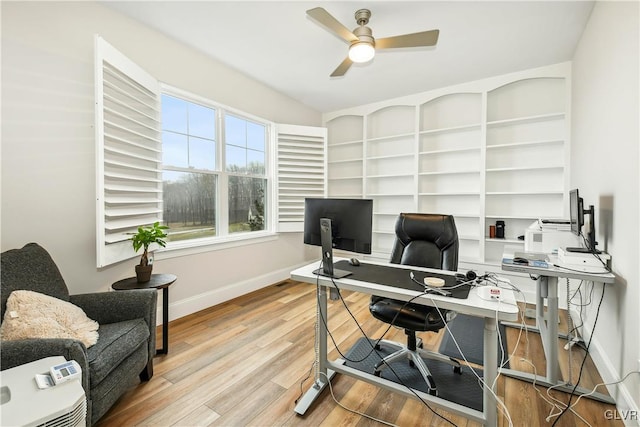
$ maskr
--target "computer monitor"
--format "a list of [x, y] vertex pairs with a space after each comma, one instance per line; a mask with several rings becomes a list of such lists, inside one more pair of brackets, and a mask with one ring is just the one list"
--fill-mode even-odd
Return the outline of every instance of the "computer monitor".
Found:
[[574, 189], [569, 192], [570, 218], [571, 231], [575, 234], [579, 236], [581, 235], [581, 231], [584, 224], [584, 215], [583, 211], [582, 200], [579, 196], [579, 192], [578, 189]]
[[565, 248], [569, 252], [599, 253], [601, 252], [596, 248], [597, 244], [595, 226], [595, 209], [593, 205], [589, 205], [589, 209], [584, 210], [584, 204], [583, 200], [579, 195], [578, 189], [574, 189], [569, 192], [570, 216], [571, 231], [578, 236], [582, 236], [582, 227], [585, 225], [585, 215], [589, 215], [589, 220], [586, 224], [587, 225], [586, 240], [587, 248]]
[[333, 269], [333, 248], [358, 253], [370, 254], [372, 246], [372, 223], [373, 201], [369, 199], [305, 198], [304, 243], [311, 245], [322, 246], [323, 269], [319, 272], [313, 272], [332, 277], [343, 277], [351, 273], [349, 271]]

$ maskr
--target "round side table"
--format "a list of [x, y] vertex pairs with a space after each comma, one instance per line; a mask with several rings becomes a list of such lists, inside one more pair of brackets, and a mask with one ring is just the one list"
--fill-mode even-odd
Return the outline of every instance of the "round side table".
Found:
[[163, 323], [162, 328], [163, 344], [162, 348], [156, 350], [156, 354], [168, 354], [168, 311], [169, 293], [168, 295], [169, 286], [177, 280], [177, 276], [172, 274], [152, 274], [149, 282], [142, 283], [138, 283], [136, 277], [132, 277], [120, 280], [112, 284], [112, 289], [117, 290], [150, 289], [163, 290]]

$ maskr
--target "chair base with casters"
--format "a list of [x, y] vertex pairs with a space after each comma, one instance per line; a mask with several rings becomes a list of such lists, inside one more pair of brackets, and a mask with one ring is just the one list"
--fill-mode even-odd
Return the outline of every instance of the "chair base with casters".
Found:
[[429, 394], [437, 396], [437, 390], [435, 381], [423, 359], [426, 358], [443, 362], [452, 366], [455, 373], [462, 374], [460, 361], [441, 354], [429, 351], [423, 349], [421, 339], [416, 337], [415, 331], [404, 330], [408, 337], [406, 346], [399, 343], [387, 340], [381, 340], [375, 349], [380, 350], [380, 344], [384, 344], [399, 349], [384, 358], [375, 365], [374, 370], [374, 375], [380, 376], [382, 370], [389, 366], [394, 361], [405, 358], [409, 360], [410, 366], [417, 368], [427, 385]]

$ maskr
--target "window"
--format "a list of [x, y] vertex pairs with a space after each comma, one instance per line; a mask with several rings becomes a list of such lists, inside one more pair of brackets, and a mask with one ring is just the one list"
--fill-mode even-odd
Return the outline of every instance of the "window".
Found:
[[[167, 87], [161, 97], [163, 178], [163, 217], [165, 224], [169, 226], [168, 241], [173, 242], [267, 230], [266, 213], [268, 181], [267, 172], [267, 147], [269, 143], [268, 124], [227, 111], [211, 102], [197, 97], [173, 90]], [[218, 144], [223, 139], [224, 145]]]
[[248, 231], [257, 231], [265, 229], [265, 193], [267, 186], [267, 181], [265, 173], [267, 133], [267, 127], [263, 124], [252, 122], [231, 114], [227, 114], [224, 121], [225, 127], [225, 144], [226, 170], [228, 177], [229, 227], [229, 233]]
[[302, 232], [304, 198], [324, 196], [324, 150], [327, 129], [304, 126], [274, 124], [214, 103], [207, 99], [160, 84], [156, 79], [100, 37], [96, 36], [95, 86], [96, 174], [96, 225], [97, 267], [103, 267], [136, 256], [128, 239], [138, 227], [159, 221], [170, 225], [169, 248], [187, 247], [254, 237], [274, 230]]

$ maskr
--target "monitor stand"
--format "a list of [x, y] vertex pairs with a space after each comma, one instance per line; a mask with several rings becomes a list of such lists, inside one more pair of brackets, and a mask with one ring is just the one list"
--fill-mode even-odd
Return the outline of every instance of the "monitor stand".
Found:
[[318, 269], [313, 271], [313, 274], [336, 278], [341, 278], [352, 274], [350, 271], [335, 269], [333, 264], [332, 241], [333, 239], [331, 225], [331, 219], [325, 218], [321, 218], [320, 221], [321, 241], [322, 247], [322, 255], [323, 269]]

